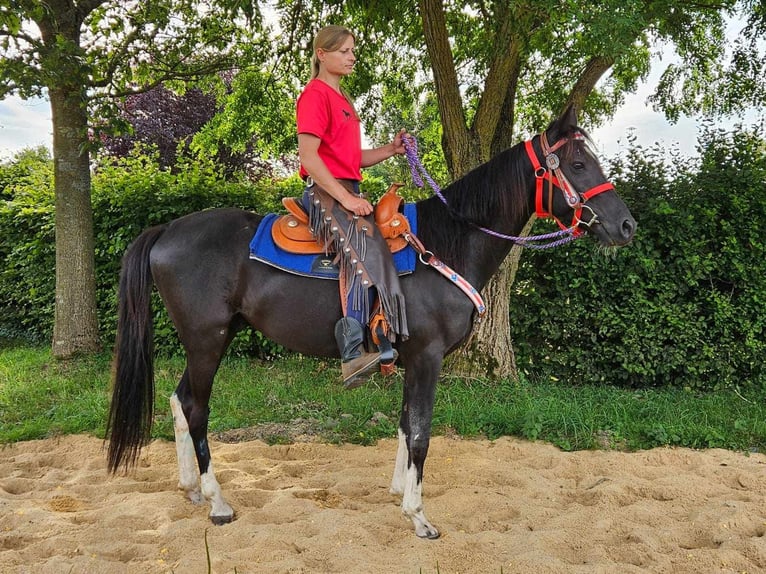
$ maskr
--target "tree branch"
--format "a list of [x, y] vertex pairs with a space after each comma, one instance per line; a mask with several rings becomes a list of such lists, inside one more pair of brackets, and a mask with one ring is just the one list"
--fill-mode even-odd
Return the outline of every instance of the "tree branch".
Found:
[[42, 45], [38, 39], [32, 37], [25, 33], [20, 32], [12, 34], [4, 30], [0, 30], [0, 37], [6, 36], [15, 40], [23, 40], [31, 46], [33, 46], [39, 49]]
[[109, 60], [101, 80], [93, 80], [92, 85], [95, 87], [104, 87], [109, 85], [113, 82], [114, 76], [116, 72], [124, 62], [125, 57], [128, 53], [128, 49], [131, 45], [140, 35], [142, 28], [135, 28], [127, 35], [121, 45], [117, 46], [113, 55], [109, 56]]
[[577, 110], [581, 110], [587, 97], [591, 93], [602, 76], [613, 66], [615, 61], [614, 57], [608, 56], [595, 56], [587, 63], [585, 68], [577, 80], [562, 108], [562, 112], [569, 104], [573, 104]]
[[108, 0], [81, 0], [76, 3], [76, 9], [80, 16], [84, 17], [106, 2]]

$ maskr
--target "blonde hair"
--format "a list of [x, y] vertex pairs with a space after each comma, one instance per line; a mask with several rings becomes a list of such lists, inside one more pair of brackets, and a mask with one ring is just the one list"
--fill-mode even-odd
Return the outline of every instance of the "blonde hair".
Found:
[[[348, 37], [352, 38], [356, 41], [355, 35], [346, 27], [335, 25], [329, 25], [320, 29], [316, 34], [313, 43], [313, 49], [311, 59], [311, 78], [312, 80], [318, 76], [320, 69], [320, 63], [317, 54], [317, 50], [321, 49], [329, 52], [339, 50]], [[346, 99], [354, 112], [358, 116], [353, 100], [342, 86], [340, 90], [342, 94]]]
[[313, 42], [313, 49], [311, 59], [311, 79], [317, 78], [320, 68], [320, 63], [317, 57], [317, 50], [320, 49], [327, 51], [334, 51], [338, 50], [349, 36], [356, 40], [355, 35], [348, 29], [342, 26], [330, 25], [319, 30], [316, 35]]

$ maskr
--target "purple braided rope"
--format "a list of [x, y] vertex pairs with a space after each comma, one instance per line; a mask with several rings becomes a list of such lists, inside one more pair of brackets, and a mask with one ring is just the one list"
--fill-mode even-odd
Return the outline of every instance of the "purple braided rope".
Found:
[[[570, 242], [580, 237], [574, 235], [575, 226], [547, 234], [523, 237], [506, 235], [481, 226], [475, 225], [481, 231], [491, 236], [511, 241], [523, 247], [540, 250], [556, 247]], [[422, 164], [419, 159], [416, 138], [404, 136], [403, 141], [405, 148], [405, 153], [415, 185], [422, 188], [425, 180], [445, 206], [448, 205], [446, 199], [441, 190]], [[550, 243], [540, 244], [538, 242], [556, 239]]]

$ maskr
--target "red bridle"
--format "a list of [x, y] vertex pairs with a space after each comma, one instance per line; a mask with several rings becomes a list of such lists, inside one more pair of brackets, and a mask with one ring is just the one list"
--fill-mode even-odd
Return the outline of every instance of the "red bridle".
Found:
[[[526, 150], [533, 167], [536, 179], [536, 192], [535, 201], [536, 213], [538, 217], [553, 217], [561, 229], [569, 229], [552, 213], [553, 195], [553, 188], [555, 187], [561, 190], [568, 205], [574, 212], [570, 227], [575, 229], [573, 233], [577, 237], [584, 232], [577, 226], [581, 223], [587, 227], [598, 221], [594, 211], [588, 207], [593, 217], [586, 223], [581, 218], [583, 208], [589, 199], [605, 191], [614, 190], [614, 186], [609, 181], [593, 187], [581, 193], [577, 192], [566, 178], [561, 169], [559, 158], [554, 152], [568, 142], [570, 138], [562, 138], [551, 147], [548, 146], [546, 135], [544, 131], [539, 138], [547, 169], [542, 166], [533, 147], [531, 139], [525, 142]], [[543, 206], [543, 179], [548, 181], [548, 212]], [[582, 139], [583, 135], [576, 132], [571, 139]]]

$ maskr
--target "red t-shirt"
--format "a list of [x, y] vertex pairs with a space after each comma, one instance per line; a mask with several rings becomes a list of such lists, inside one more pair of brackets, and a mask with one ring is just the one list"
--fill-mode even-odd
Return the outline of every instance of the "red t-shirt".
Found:
[[[315, 78], [308, 83], [298, 98], [296, 105], [297, 127], [298, 134], [310, 134], [316, 136], [321, 140], [318, 150], [318, 154], [334, 177], [340, 179], [349, 179], [361, 181], [361, 136], [360, 121], [353, 108], [343, 95], [339, 93], [323, 81]], [[301, 164], [300, 171], [301, 177], [306, 178], [308, 174]]]

